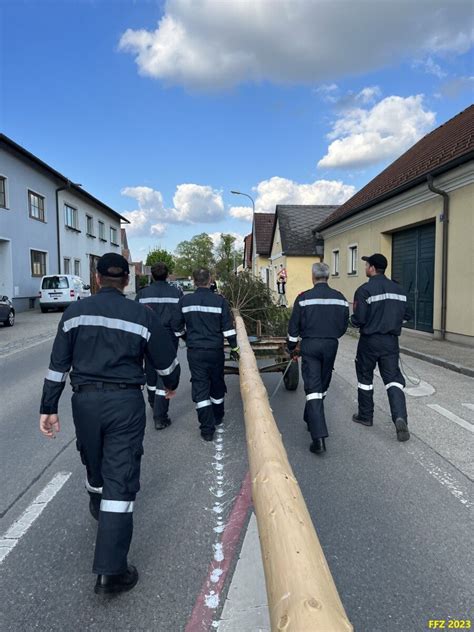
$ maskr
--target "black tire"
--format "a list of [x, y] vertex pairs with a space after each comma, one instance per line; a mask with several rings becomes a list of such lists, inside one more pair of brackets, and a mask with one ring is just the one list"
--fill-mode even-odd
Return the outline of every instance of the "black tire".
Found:
[[40, 305], [40, 308], [42, 313], [46, 313], [48, 312], [48, 308], [43, 305]]
[[299, 382], [299, 365], [297, 361], [293, 361], [284, 377], [285, 388], [290, 391], [293, 391], [297, 389]]
[[10, 310], [8, 318], [4, 321], [4, 326], [7, 327], [11, 327], [14, 325], [15, 321], [15, 314], [13, 310]]

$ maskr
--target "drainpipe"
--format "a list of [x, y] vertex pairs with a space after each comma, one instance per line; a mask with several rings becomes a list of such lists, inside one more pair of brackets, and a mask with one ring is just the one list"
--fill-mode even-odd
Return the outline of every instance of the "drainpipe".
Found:
[[427, 180], [429, 190], [438, 195], [443, 196], [443, 212], [440, 218], [442, 225], [442, 262], [441, 285], [441, 339], [445, 341], [446, 335], [447, 305], [447, 288], [448, 256], [448, 235], [449, 221], [450, 199], [447, 192], [438, 188], [434, 185], [432, 175], [428, 173]]
[[58, 268], [58, 274], [61, 274], [61, 263], [60, 240], [60, 224], [59, 201], [59, 195], [58, 195], [60, 191], [67, 190], [72, 184], [68, 181], [66, 185], [56, 188], [56, 208], [57, 228], [57, 232], [56, 236], [57, 240], [57, 246]]

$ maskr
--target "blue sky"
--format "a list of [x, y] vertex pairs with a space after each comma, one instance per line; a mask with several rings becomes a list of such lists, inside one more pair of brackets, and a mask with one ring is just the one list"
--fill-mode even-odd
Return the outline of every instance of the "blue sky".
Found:
[[120, 212], [134, 221], [128, 231], [134, 257], [141, 260], [155, 243], [170, 249], [198, 232], [248, 234], [250, 225], [246, 199], [230, 195], [231, 188], [253, 195], [259, 211], [273, 212], [276, 203], [342, 203], [418, 139], [471, 104], [473, 91], [472, 6], [469, 2], [337, 2], [265, 0], [234, 2], [223, 0], [117, 1], [4, 1], [0, 1], [1, 37], [1, 81], [0, 122], [3, 132]]

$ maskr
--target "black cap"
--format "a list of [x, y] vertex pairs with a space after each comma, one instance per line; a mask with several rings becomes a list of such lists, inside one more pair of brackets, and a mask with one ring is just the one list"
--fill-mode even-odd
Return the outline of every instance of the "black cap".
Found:
[[361, 259], [368, 262], [370, 266], [374, 266], [376, 269], [380, 269], [384, 270], [388, 267], [388, 262], [385, 256], [379, 253], [376, 253], [370, 256], [363, 256]]
[[[97, 271], [101, 274], [105, 276], [117, 278], [124, 277], [129, 274], [129, 265], [126, 259], [121, 254], [111, 252], [113, 253], [107, 253], [102, 256], [97, 263]], [[120, 269], [120, 272], [110, 272], [111, 267]]]

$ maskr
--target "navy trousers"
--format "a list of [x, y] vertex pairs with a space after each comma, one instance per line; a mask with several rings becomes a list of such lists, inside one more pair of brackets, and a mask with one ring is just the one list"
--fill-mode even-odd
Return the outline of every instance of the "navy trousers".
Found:
[[201, 432], [205, 434], [212, 434], [215, 429], [215, 423], [224, 417], [224, 399], [226, 391], [224, 376], [224, 364], [225, 358], [223, 349], [194, 349], [188, 348], [187, 356], [191, 374], [192, 390], [192, 398], [196, 406]]
[[[145, 370], [147, 386], [147, 395], [148, 401], [153, 411], [153, 416], [154, 420], [162, 422], [167, 420], [169, 408], [170, 400], [165, 398], [166, 394], [164, 384], [153, 365], [145, 358]], [[178, 348], [179, 340], [171, 331], [170, 337], [176, 349]]]
[[376, 334], [368, 336], [360, 335], [355, 363], [358, 382], [358, 398], [359, 416], [367, 420], [372, 420], [374, 411], [373, 392], [373, 379], [374, 370], [377, 364], [387, 392], [393, 423], [398, 418], [402, 418], [407, 422], [407, 411], [404, 391], [405, 380], [399, 367], [399, 341], [398, 336], [387, 334]]
[[304, 414], [304, 419], [308, 425], [313, 440], [329, 437], [325, 418], [324, 399], [329, 388], [338, 347], [338, 340], [331, 338], [303, 338], [301, 345], [302, 367], [302, 374], [306, 396], [306, 402]]
[[135, 497], [140, 487], [140, 466], [143, 453], [143, 441], [145, 426], [145, 406], [142, 391], [138, 389], [129, 389], [110, 391], [100, 389], [94, 392], [75, 392], [72, 398], [72, 408], [78, 448], [87, 473], [86, 487], [94, 504], [100, 506], [98, 527], [93, 568], [93, 572], [99, 574], [120, 574], [127, 570], [127, 557], [133, 533], [133, 509]]

